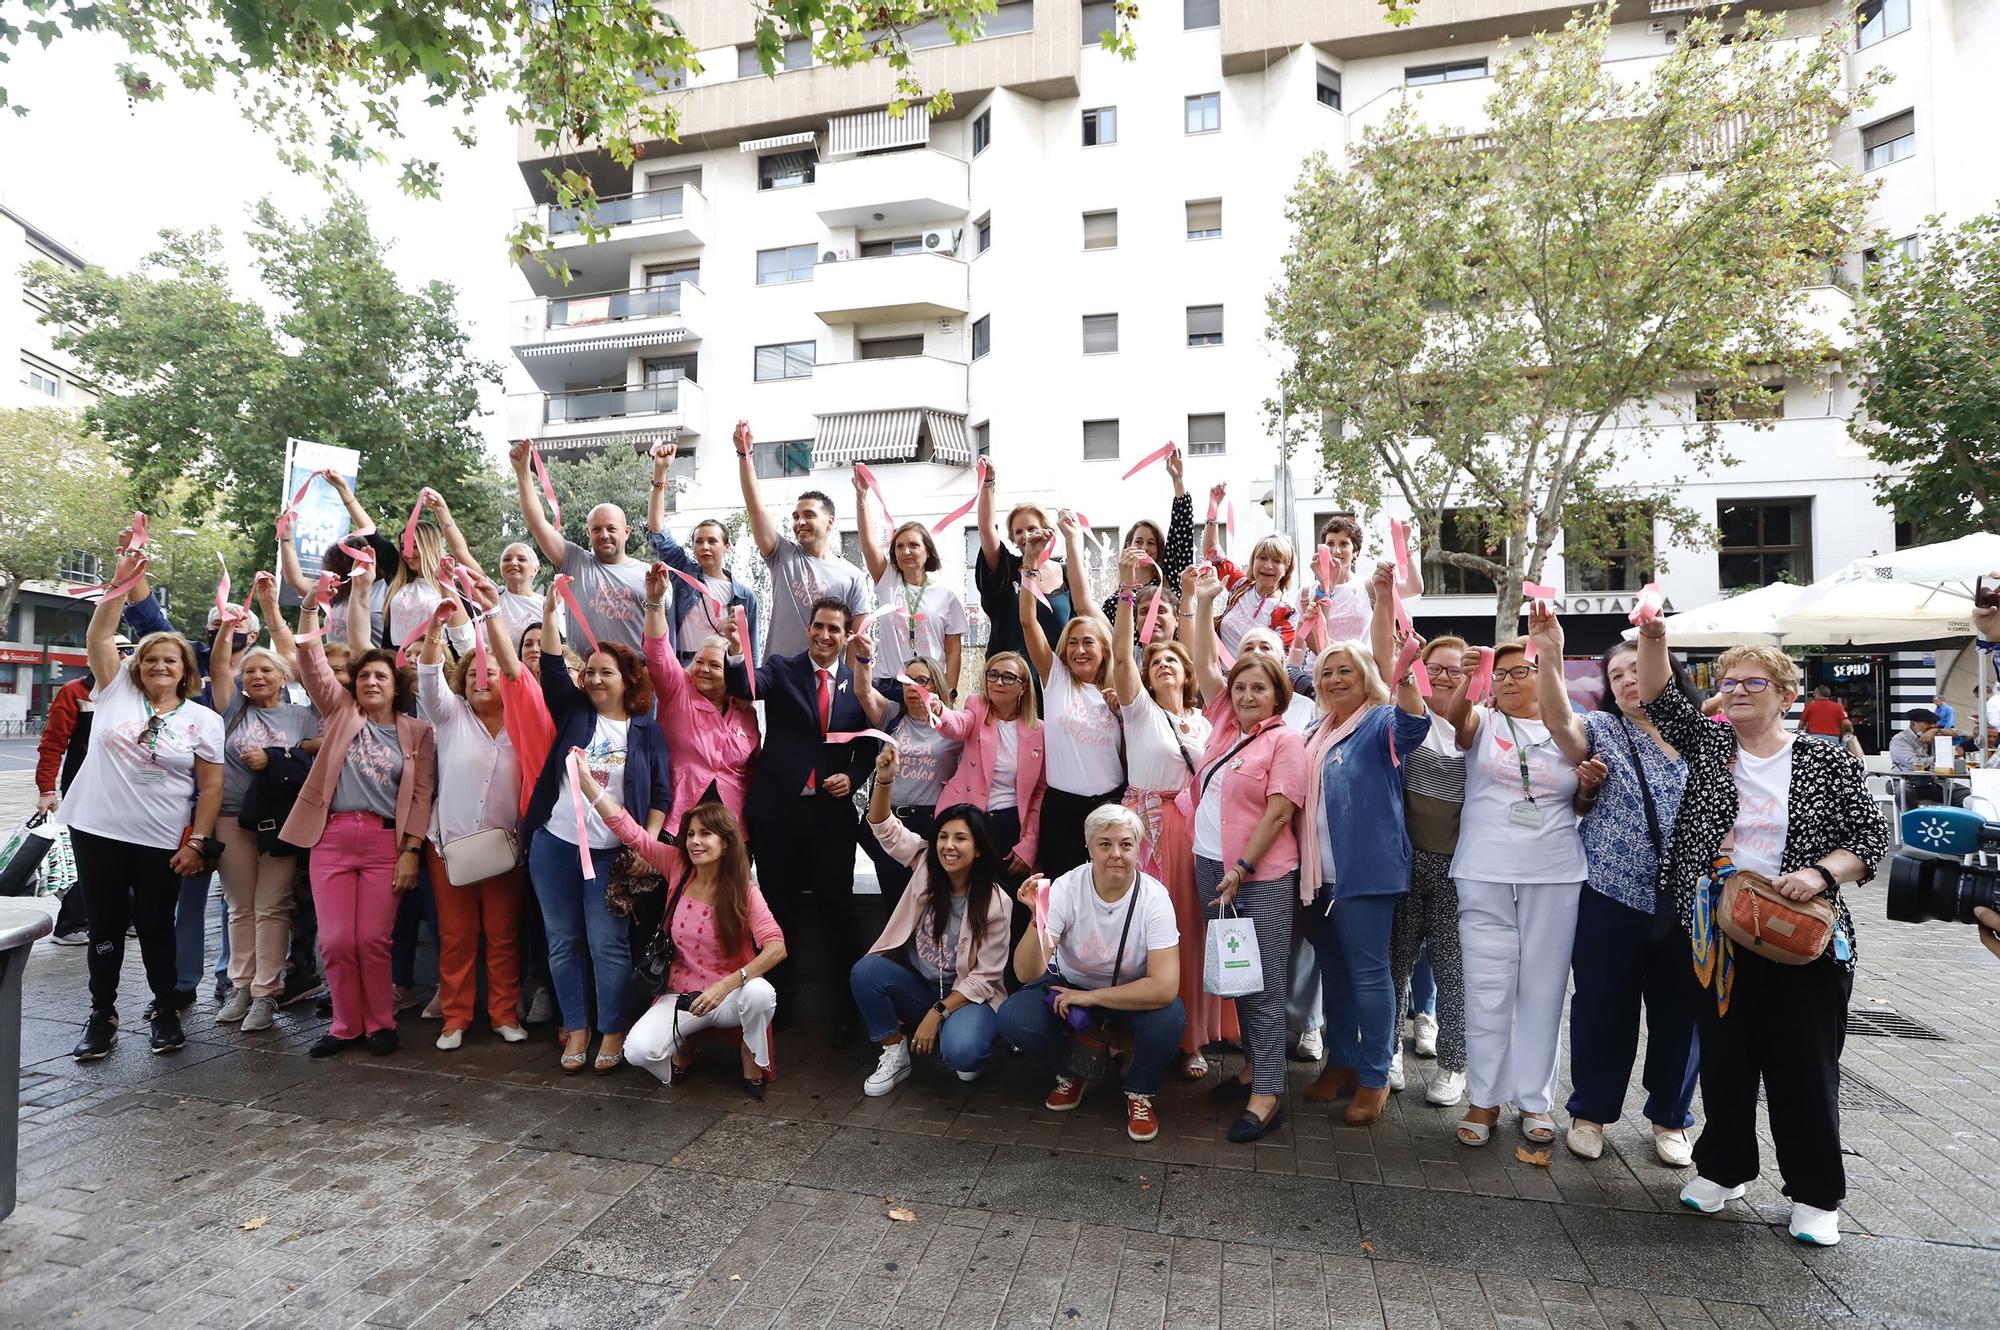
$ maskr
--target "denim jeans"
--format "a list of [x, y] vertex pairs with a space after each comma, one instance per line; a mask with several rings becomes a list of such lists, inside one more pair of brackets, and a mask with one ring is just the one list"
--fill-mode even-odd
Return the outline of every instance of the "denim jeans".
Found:
[[[1112, 1027], [1130, 1034], [1133, 1049], [1122, 1083], [1127, 1094], [1156, 1095], [1166, 1068], [1176, 1054], [1186, 1015], [1177, 995], [1165, 1006], [1145, 1011], [1120, 1011], [1096, 1008], [1087, 1009], [1093, 1014], [1102, 1013]], [[1011, 1044], [1050, 1062], [1058, 1062], [1068, 1041], [1069, 1027], [1048, 1007], [1043, 991], [1057, 980], [1047, 974], [1008, 997], [997, 1015], [1000, 1034]]]
[[416, 961], [419, 948], [419, 925], [428, 922], [434, 944], [441, 938], [433, 885], [427, 860], [419, 871], [417, 885], [399, 898], [397, 919], [392, 936], [392, 978], [397, 987], [411, 988], [417, 985]]
[[[850, 987], [870, 1040], [878, 1043], [899, 1029], [914, 1030], [938, 1000], [937, 985], [888, 955], [870, 954], [855, 964], [850, 975]], [[978, 1072], [990, 1058], [999, 1020], [997, 1013], [984, 1003], [969, 1003], [943, 1018], [937, 1037], [937, 1054], [953, 1071]]]
[[592, 850], [594, 876], [587, 881], [582, 875], [578, 847], [550, 834], [545, 827], [535, 832], [529, 854], [530, 872], [548, 938], [551, 976], [564, 1026], [572, 1030], [592, 1028], [592, 991], [595, 995], [596, 1027], [602, 1033], [623, 1033], [629, 1026], [625, 1003], [631, 965], [629, 922], [605, 909], [605, 893], [617, 849]]
[[1387, 1073], [1397, 1025], [1396, 998], [1390, 978], [1389, 940], [1399, 894], [1357, 895], [1336, 899], [1329, 912], [1324, 894], [1307, 910], [1315, 949], [1320, 958], [1324, 989], [1326, 1058], [1328, 1067], [1354, 1067], [1362, 1087], [1377, 1088], [1387, 1085]]
[[[174, 915], [177, 986], [184, 993], [200, 989], [204, 975], [205, 941], [210, 893], [211, 874], [205, 873], [178, 879], [179, 893]], [[215, 971], [215, 979], [226, 979], [229, 957], [226, 927], [223, 931], [222, 948]]]
[[1438, 990], [1430, 959], [1428, 941], [1420, 945], [1417, 962], [1411, 976], [1408, 1001], [1408, 1015], [1413, 1017], [1419, 1015], [1435, 1016], [1437, 1012]]

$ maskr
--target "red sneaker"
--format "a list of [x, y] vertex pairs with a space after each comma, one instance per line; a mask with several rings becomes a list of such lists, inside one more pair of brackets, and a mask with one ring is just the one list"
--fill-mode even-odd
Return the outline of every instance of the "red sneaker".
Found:
[[1082, 1081], [1059, 1075], [1056, 1079], [1054, 1086], [1045, 1100], [1045, 1108], [1054, 1112], [1062, 1112], [1071, 1110], [1077, 1107], [1084, 1095], [1084, 1085]]
[[1149, 1142], [1159, 1134], [1159, 1122], [1150, 1096], [1126, 1094], [1127, 1134], [1135, 1142]]

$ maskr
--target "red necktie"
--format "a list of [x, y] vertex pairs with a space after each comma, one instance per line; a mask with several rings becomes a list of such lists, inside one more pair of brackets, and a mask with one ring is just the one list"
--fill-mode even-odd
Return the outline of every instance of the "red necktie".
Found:
[[[818, 711], [823, 735], [827, 731], [830, 725], [831, 692], [830, 681], [830, 671], [822, 668], [816, 671], [818, 676]], [[816, 770], [809, 773], [807, 788], [809, 792], [816, 789]]]

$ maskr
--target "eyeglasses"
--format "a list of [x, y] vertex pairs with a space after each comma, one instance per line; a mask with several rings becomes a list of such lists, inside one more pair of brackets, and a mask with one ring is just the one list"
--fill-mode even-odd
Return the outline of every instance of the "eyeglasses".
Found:
[[1772, 681], [1767, 678], [1754, 677], [1752, 678], [1724, 678], [1717, 683], [1719, 691], [1727, 693], [1742, 689], [1754, 694], [1760, 694], [1770, 687]]
[[921, 688], [928, 689], [933, 688], [933, 681], [927, 676], [919, 676], [911, 675], [906, 677], [909, 683]]
[[1462, 668], [1454, 666], [1432, 665], [1426, 665], [1426, 671], [1428, 676], [1433, 679], [1450, 679], [1455, 680], [1465, 678], [1465, 672]]
[[1517, 682], [1525, 681], [1535, 675], [1538, 671], [1538, 667], [1529, 665], [1507, 668], [1496, 668], [1493, 675], [1496, 680], [1505, 679]]
[[1021, 685], [1024, 681], [1022, 676], [1010, 672], [990, 670], [985, 675], [986, 682], [990, 684], [1009, 687]]

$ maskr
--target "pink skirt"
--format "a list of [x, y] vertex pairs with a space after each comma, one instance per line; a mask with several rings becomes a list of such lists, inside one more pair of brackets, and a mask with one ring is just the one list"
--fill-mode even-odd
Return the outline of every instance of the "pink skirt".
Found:
[[1241, 1040], [1234, 1002], [1207, 993], [1203, 987], [1206, 923], [1196, 889], [1190, 828], [1168, 793], [1128, 789], [1123, 802], [1140, 816], [1146, 827], [1146, 842], [1141, 855], [1141, 869], [1164, 883], [1173, 902], [1179, 936], [1180, 972], [1179, 994], [1187, 1017], [1179, 1049], [1187, 1055], [1212, 1042]]

